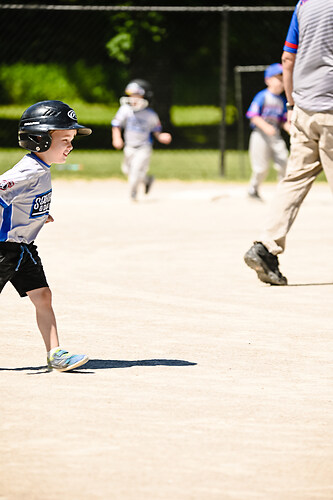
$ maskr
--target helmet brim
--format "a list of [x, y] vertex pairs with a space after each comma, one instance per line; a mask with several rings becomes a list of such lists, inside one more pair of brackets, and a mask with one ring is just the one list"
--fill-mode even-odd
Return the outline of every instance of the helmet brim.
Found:
[[37, 128], [33, 126], [29, 126], [21, 125], [19, 130], [22, 132], [31, 133], [38, 135], [42, 133], [48, 133], [52, 130], [77, 130], [77, 134], [80, 135], [88, 136], [88, 135], [92, 134], [92, 129], [89, 128], [82, 125], [76, 124], [66, 127], [68, 126], [61, 127], [54, 125], [56, 126], [51, 127], [47, 125], [41, 125]]
[[89, 128], [82, 125], [77, 124], [77, 125], [73, 127], [73, 128], [77, 130], [77, 134], [86, 136], [91, 134], [92, 133], [92, 129]]

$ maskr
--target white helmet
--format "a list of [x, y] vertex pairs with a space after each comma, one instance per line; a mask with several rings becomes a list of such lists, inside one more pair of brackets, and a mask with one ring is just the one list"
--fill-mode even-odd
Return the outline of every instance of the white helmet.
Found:
[[126, 104], [131, 106], [135, 110], [133, 111], [138, 111], [144, 109], [149, 105], [153, 95], [149, 82], [140, 79], [136, 79], [129, 82], [125, 88], [125, 92], [126, 96], [123, 96], [120, 100], [120, 104], [122, 105]]

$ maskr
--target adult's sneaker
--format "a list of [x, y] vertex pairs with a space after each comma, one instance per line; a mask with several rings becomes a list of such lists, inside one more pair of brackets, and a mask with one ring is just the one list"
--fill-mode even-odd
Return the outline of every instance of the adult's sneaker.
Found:
[[85, 355], [79, 355], [71, 354], [67, 351], [60, 348], [51, 354], [51, 356], [47, 358], [48, 368], [50, 371], [54, 369], [58, 371], [67, 371], [75, 369], [89, 361], [89, 357]]
[[269, 252], [265, 246], [260, 242], [254, 242], [253, 246], [245, 253], [244, 258], [246, 264], [257, 272], [258, 277], [262, 282], [267, 283], [274, 285], [287, 285], [287, 278], [283, 276], [279, 270], [279, 264], [277, 256], [276, 256]]

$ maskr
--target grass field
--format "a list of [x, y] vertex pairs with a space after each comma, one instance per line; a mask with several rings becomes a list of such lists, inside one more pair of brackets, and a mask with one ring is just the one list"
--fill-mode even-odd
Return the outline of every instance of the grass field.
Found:
[[[221, 119], [221, 109], [216, 106], [172, 106], [170, 112], [171, 121], [176, 126], [214, 125], [220, 123]], [[69, 103], [75, 110], [77, 115], [82, 122], [86, 122], [92, 125], [109, 125], [111, 119], [115, 114], [120, 105], [117, 102], [109, 105], [105, 104], [74, 102]], [[19, 120], [24, 110], [30, 106], [28, 102], [27, 104], [7, 105], [0, 106], [0, 118], [12, 119]], [[232, 123], [236, 118], [234, 106], [228, 106], [226, 119], [228, 123]]]
[[[173, 150], [169, 148], [154, 150], [151, 161], [150, 172], [160, 179], [171, 180], [194, 181], [198, 180], [232, 182], [247, 182], [251, 175], [251, 168], [247, 151], [226, 151], [224, 158], [223, 175], [221, 175], [221, 153], [217, 150]], [[92, 179], [125, 178], [121, 172], [121, 165], [123, 152], [111, 149], [105, 150], [74, 150], [71, 155], [66, 165], [53, 165], [52, 170], [53, 178], [76, 179]], [[221, 119], [221, 109], [215, 106], [173, 106], [170, 111], [172, 123], [176, 126], [217, 125]], [[109, 105], [101, 104], [77, 103], [70, 103], [75, 109], [80, 121], [92, 125], [110, 125], [110, 117], [114, 116], [118, 108], [118, 104]], [[19, 147], [14, 149], [0, 149], [0, 174], [6, 171], [20, 159], [24, 153]], [[0, 118], [13, 119], [19, 120], [23, 110], [29, 105], [8, 105], [0, 107]], [[236, 118], [232, 106], [227, 108], [227, 123], [232, 123]], [[276, 181], [276, 172], [272, 167], [265, 181], [272, 182]], [[318, 180], [326, 180], [322, 174]]]
[[[227, 152], [225, 157], [226, 169], [224, 178], [220, 173], [220, 151], [212, 150], [157, 150], [153, 152], [150, 171], [160, 179], [199, 180], [231, 180], [231, 181], [248, 179], [250, 174], [250, 167], [246, 152], [241, 155], [234, 151]], [[53, 165], [52, 170], [53, 178], [81, 179], [120, 178], [124, 177], [120, 169], [123, 156], [122, 152], [112, 150], [94, 151], [73, 151], [65, 165]], [[25, 152], [18, 148], [9, 150], [0, 150], [0, 174], [5, 171], [19, 160]], [[275, 173], [271, 172], [269, 178], [275, 180]]]
[[[230, 181], [247, 182], [251, 174], [251, 169], [247, 152], [227, 151], [225, 155], [224, 170], [224, 176], [221, 175], [220, 165], [221, 161], [220, 152], [216, 150], [168, 150], [157, 150], [153, 152], [150, 170], [158, 179], [192, 181], [200, 180], [225, 182]], [[73, 150], [68, 161], [65, 165], [53, 165], [52, 170], [52, 178], [75, 179], [87, 179], [124, 178], [120, 168], [123, 156], [122, 151], [108, 150], [83, 150], [77, 151]], [[0, 149], [0, 174], [6, 171], [24, 156], [24, 151], [19, 148], [15, 149]], [[267, 182], [276, 180], [276, 173], [272, 167], [267, 178]], [[325, 181], [325, 177], [321, 174], [318, 180]]]

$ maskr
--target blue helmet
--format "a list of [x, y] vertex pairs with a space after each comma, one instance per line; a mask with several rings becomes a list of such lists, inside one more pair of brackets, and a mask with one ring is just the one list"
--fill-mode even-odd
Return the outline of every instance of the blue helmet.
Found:
[[267, 67], [264, 74], [264, 78], [269, 78], [274, 76], [281, 75], [283, 72], [283, 68], [281, 64], [279, 63], [274, 63]]

